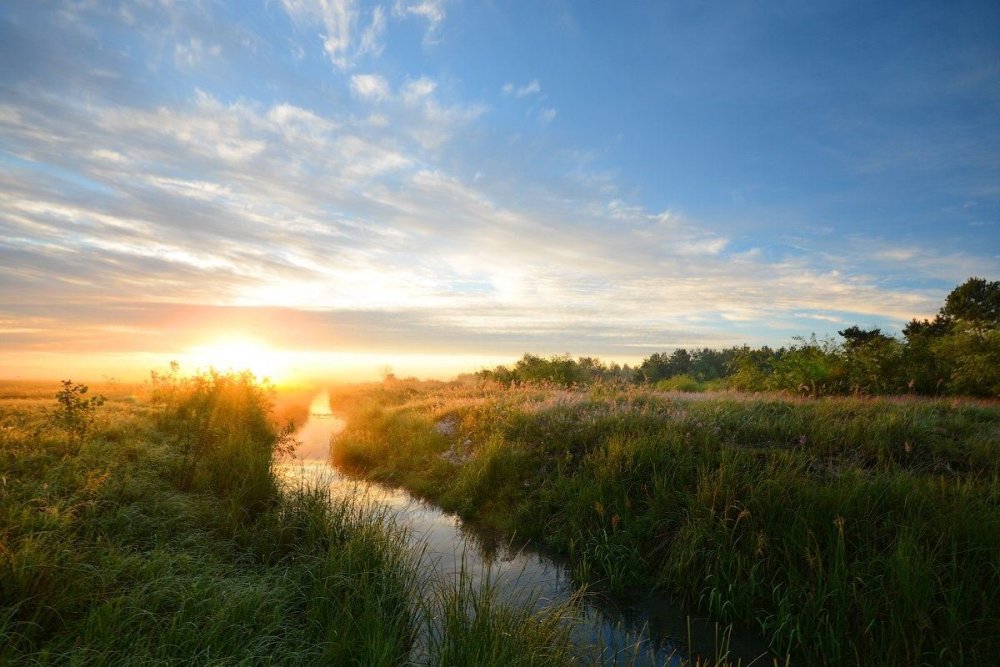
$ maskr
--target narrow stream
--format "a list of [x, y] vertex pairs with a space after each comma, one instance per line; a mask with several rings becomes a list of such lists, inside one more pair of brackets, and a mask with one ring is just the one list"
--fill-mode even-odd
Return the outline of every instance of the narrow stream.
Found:
[[[328, 464], [330, 447], [346, 423], [331, 412], [328, 393], [320, 392], [311, 403], [309, 419], [294, 436], [301, 444], [295, 451], [295, 462], [282, 465], [285, 478], [328, 485], [333, 495], [352, 494], [386, 506], [398, 524], [406, 528], [409, 541], [416, 552], [423, 552], [422, 575], [445, 581], [466, 575], [476, 587], [487, 576], [507, 603], [539, 608], [567, 601], [577, 592], [564, 561], [522, 542], [506, 541], [502, 536], [469, 523], [411, 495], [404, 490], [349, 478]], [[597, 646], [603, 647], [603, 664], [678, 665], [691, 653], [688, 640], [701, 655], [714, 658], [722, 630], [714, 624], [693, 617], [676, 601], [664, 596], [651, 596], [620, 605], [599, 595], [587, 596], [573, 638], [584, 654]], [[728, 641], [728, 658], [745, 666], [766, 652], [766, 645], [758, 636], [733, 634]], [[762, 658], [754, 664], [770, 664], [770, 658]]]

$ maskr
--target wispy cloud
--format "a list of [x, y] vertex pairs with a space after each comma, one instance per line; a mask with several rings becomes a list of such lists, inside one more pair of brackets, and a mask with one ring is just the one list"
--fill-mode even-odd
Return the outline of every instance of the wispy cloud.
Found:
[[[15, 150], [58, 168], [73, 167], [78, 177], [115, 193], [99, 198], [72, 181], [55, 190], [44, 185], [50, 178], [9, 167], [3, 172], [4, 268], [7, 300], [15, 293], [37, 304], [143, 302], [153, 292], [164, 303], [210, 303], [251, 308], [280, 306], [339, 312], [363, 309], [387, 327], [402, 309], [422, 319], [428, 332], [445, 327], [471, 344], [505, 334], [522, 341], [527, 331], [539, 332], [530, 339], [551, 347], [569, 335], [619, 352], [632, 346], [669, 344], [672, 329], [694, 332], [708, 341], [738, 342], [754, 335], [738, 326], [722, 337], [711, 322], [777, 326], [801, 309], [904, 319], [933, 309], [934, 297], [888, 290], [869, 278], [813, 270], [807, 261], [767, 262], [751, 254], [727, 256], [729, 241], [671, 211], [653, 213], [620, 200], [575, 200], [539, 207], [530, 201], [507, 205], [447, 172], [422, 166], [426, 159], [397, 140], [377, 141], [350, 118], [330, 118], [285, 102], [267, 108], [241, 102], [225, 104], [201, 92], [185, 108], [148, 110], [98, 107], [77, 109], [71, 119], [40, 116], [29, 107], [4, 109], [2, 133]], [[421, 109], [436, 89], [428, 80], [414, 80], [403, 86], [405, 103]], [[52, 281], [51, 276], [76, 277], [80, 283]], [[176, 173], [200, 173], [200, 179], [178, 178]]]
[[206, 57], [218, 57], [221, 53], [221, 46], [217, 44], [205, 46], [200, 39], [192, 37], [186, 44], [182, 44], [178, 43], [175, 47], [175, 62], [179, 65], [194, 67], [200, 65]]
[[378, 75], [368, 74], [360, 74], [351, 76], [351, 88], [354, 93], [364, 98], [378, 100], [385, 99], [390, 96], [390, 90], [389, 85], [385, 78]]
[[282, 6], [293, 20], [302, 27], [310, 27], [319, 25], [323, 31], [320, 35], [323, 50], [332, 63], [340, 69], [345, 69], [351, 64], [350, 51], [358, 14], [354, 0], [281, 0]]
[[[638, 200], [613, 164], [593, 148], [516, 145], [502, 168], [488, 141], [498, 115], [448, 77], [382, 67], [366, 59], [388, 49], [392, 18], [423, 18], [433, 31], [444, 19], [443, 4], [409, 2], [363, 11], [350, 2], [285, 0], [282, 5], [303, 34], [318, 30], [332, 69], [319, 60], [324, 76], [317, 94], [307, 87], [264, 85], [233, 95], [204, 83], [195, 64], [236, 57], [234, 42], [208, 40], [210, 23], [194, 36], [180, 17], [169, 44], [127, 69], [99, 48], [54, 53], [47, 76], [3, 74], [6, 96], [0, 107], [0, 344], [8, 349], [95, 349], [112, 341], [123, 349], [164, 349], [196, 338], [205, 327], [258, 327], [291, 345], [308, 335], [310, 344], [407, 349], [576, 351], [612, 355], [644, 353], [676, 345], [775, 341], [813, 324], [827, 328], [853, 322], [893, 326], [935, 312], [945, 291], [971, 273], [997, 272], [997, 258], [969, 255], [915, 240], [894, 244], [876, 235], [807, 237], [786, 248], [665, 205], [653, 207]], [[520, 130], [551, 136], [538, 125], [555, 119], [537, 80], [503, 86], [503, 95], [527, 100]], [[171, 91], [153, 99], [135, 93], [151, 66], [176, 67]], [[121, 80], [83, 76], [70, 88], [66, 72], [110, 69]], [[540, 168], [535, 157], [551, 152], [555, 156]], [[284, 38], [276, 48], [289, 58]]]
[[516, 98], [522, 98], [530, 95], [539, 94], [541, 91], [541, 86], [537, 78], [524, 85], [518, 86], [511, 82], [505, 83], [501, 88], [503, 95], [512, 96]]
[[432, 34], [444, 20], [446, 15], [445, 10], [446, 0], [397, 0], [392, 11], [398, 17], [414, 16], [422, 18], [426, 20], [428, 24], [428, 34]]
[[364, 30], [361, 35], [358, 51], [358, 55], [372, 54], [377, 56], [381, 54], [384, 49], [384, 43], [383, 41], [386, 28], [386, 23], [385, 12], [382, 6], [378, 5], [372, 10], [370, 23]]

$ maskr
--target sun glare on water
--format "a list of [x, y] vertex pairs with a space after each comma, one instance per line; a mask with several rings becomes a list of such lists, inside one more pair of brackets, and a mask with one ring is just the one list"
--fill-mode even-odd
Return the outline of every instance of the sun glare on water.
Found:
[[257, 341], [244, 338], [229, 338], [193, 348], [190, 352], [188, 362], [199, 369], [211, 367], [221, 371], [250, 371], [259, 379], [266, 378], [275, 382], [283, 380], [288, 371], [288, 366], [281, 352]]

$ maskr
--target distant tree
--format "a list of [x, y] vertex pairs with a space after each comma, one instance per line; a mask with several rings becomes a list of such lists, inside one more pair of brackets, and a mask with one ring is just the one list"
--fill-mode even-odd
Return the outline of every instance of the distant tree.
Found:
[[941, 310], [941, 316], [949, 320], [964, 322], [974, 326], [986, 328], [1000, 326], [1000, 281], [988, 281], [982, 278], [972, 277], [952, 291], [946, 298], [945, 304]]
[[848, 349], [857, 349], [869, 344], [887, 341], [892, 338], [882, 333], [880, 328], [862, 329], [859, 326], [855, 325], [837, 332], [845, 339], [845, 344]]
[[897, 391], [905, 384], [902, 371], [903, 363], [903, 346], [898, 340], [881, 332], [880, 328], [863, 329], [855, 325], [838, 332], [845, 340], [844, 353], [843, 351], [847, 385], [851, 391], [858, 393], [885, 393]]
[[1000, 301], [1000, 282], [972, 277], [949, 293], [942, 308], [933, 320], [913, 320], [902, 330], [906, 341], [903, 364], [909, 388], [920, 393], [956, 393], [989, 396], [1000, 394]]
[[952, 332], [936, 341], [934, 349], [938, 358], [944, 358], [948, 364], [947, 388], [949, 393], [996, 397], [1000, 396], [1000, 326], [980, 327], [963, 321], [956, 324]]
[[576, 362], [576, 374], [583, 382], [593, 382], [608, 379], [612, 376], [610, 370], [599, 358], [593, 357], [579, 357]]
[[719, 379], [725, 376], [727, 372], [727, 364], [731, 357], [727, 350], [716, 350], [707, 347], [691, 352], [690, 374], [697, 380], [702, 382]]
[[667, 373], [667, 377], [673, 377], [679, 375], [685, 375], [690, 373], [692, 369], [692, 355], [684, 348], [680, 348], [671, 353], [668, 359], [666, 369]]
[[636, 382], [655, 382], [666, 377], [666, 369], [668, 358], [666, 353], [654, 353], [642, 361], [642, 363], [636, 369], [634, 378]]
[[1000, 395], [1000, 282], [974, 277], [952, 290], [934, 319], [912, 320], [904, 327], [902, 341], [876, 328], [865, 329], [856, 324], [839, 331], [843, 345], [831, 339], [800, 338], [788, 348], [750, 347], [679, 349], [651, 354], [637, 367], [606, 365], [595, 357], [570, 358], [568, 354], [546, 358], [526, 353], [512, 369], [501, 365], [492, 371], [480, 371], [479, 377], [509, 384], [516, 382], [553, 382], [565, 385], [611, 379], [653, 384], [673, 390], [684, 386], [703, 388], [705, 382], [725, 378], [727, 386], [743, 391], [790, 390], [815, 395], [856, 392], [878, 394], [904, 391], [927, 394], [958, 393], [986, 396]]
[[776, 366], [786, 354], [786, 348], [774, 350], [767, 346], [759, 348], [751, 348], [747, 345], [740, 348], [733, 348], [731, 356], [727, 366], [727, 383], [731, 388], [741, 391], [751, 392], [762, 391], [768, 388], [769, 380]]
[[830, 339], [818, 340], [814, 334], [811, 338], [796, 337], [796, 342], [775, 364], [767, 382], [770, 389], [795, 391], [815, 397], [833, 393], [845, 393], [848, 389], [846, 368], [837, 345]]
[[637, 370], [636, 381], [654, 383], [660, 380], [691, 373], [692, 369], [692, 356], [685, 348], [679, 348], [668, 355], [667, 353], [655, 353], [644, 360]]
[[512, 372], [516, 382], [537, 383], [549, 382], [567, 386], [586, 381], [587, 377], [580, 369], [577, 362], [572, 359], [568, 354], [560, 355], [554, 355], [548, 359], [527, 353], [516, 363]]

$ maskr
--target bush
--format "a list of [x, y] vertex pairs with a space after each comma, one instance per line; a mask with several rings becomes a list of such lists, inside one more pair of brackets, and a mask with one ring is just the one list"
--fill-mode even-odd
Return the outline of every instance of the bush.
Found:
[[56, 395], [59, 406], [53, 416], [54, 421], [67, 432], [67, 444], [71, 452], [77, 454], [84, 443], [96, 419], [97, 408], [104, 404], [106, 398], [101, 395], [84, 398], [89, 389], [86, 385], [77, 384], [68, 379], [62, 381], [62, 388]]
[[187, 379], [179, 378], [175, 370], [167, 377], [154, 377], [154, 396], [164, 405], [159, 424], [168, 435], [175, 457], [173, 476], [181, 490], [201, 488], [232, 499], [234, 511], [245, 518], [256, 516], [275, 499], [278, 489], [271, 469], [274, 454], [288, 444], [290, 429], [279, 431], [270, 418], [271, 404], [269, 387], [259, 384], [250, 372], [219, 372], [214, 369]]
[[655, 384], [655, 388], [661, 391], [698, 392], [702, 392], [706, 390], [706, 386], [688, 375], [678, 375], [667, 379], [661, 380]]

